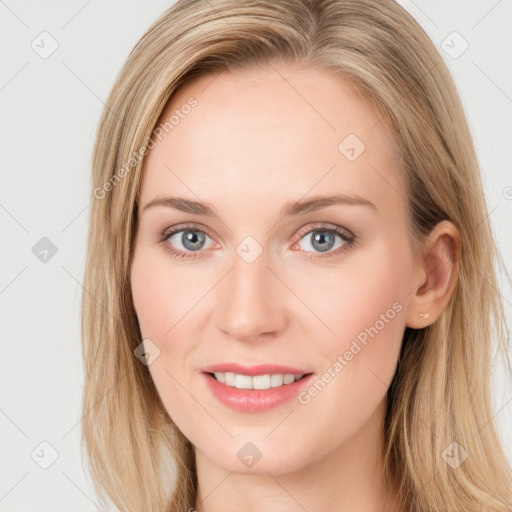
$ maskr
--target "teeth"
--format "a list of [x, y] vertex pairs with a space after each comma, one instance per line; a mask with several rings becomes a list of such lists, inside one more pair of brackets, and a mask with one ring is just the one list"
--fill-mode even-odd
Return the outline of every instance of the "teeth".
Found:
[[270, 376], [270, 386], [273, 387], [278, 387], [282, 385], [283, 385], [284, 380], [284, 376], [279, 374], [275, 374]]
[[279, 386], [290, 384], [303, 377], [303, 375], [283, 374], [271, 374], [252, 376], [243, 375], [230, 372], [215, 372], [214, 375], [218, 381], [227, 385], [241, 389], [251, 389], [264, 390], [269, 389], [272, 387], [281, 387]]

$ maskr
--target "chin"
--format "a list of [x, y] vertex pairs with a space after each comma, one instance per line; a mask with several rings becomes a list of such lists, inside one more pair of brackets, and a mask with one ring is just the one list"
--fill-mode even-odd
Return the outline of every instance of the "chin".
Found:
[[[209, 458], [211, 462], [221, 467], [225, 470], [236, 474], [268, 476], [269, 472], [272, 476], [282, 476], [299, 470], [305, 466], [311, 461], [304, 459], [304, 453], [294, 453], [289, 450], [290, 444], [283, 445], [281, 451], [277, 447], [273, 447], [268, 443], [260, 443], [260, 449], [256, 448], [252, 443], [248, 442], [246, 443], [236, 443], [233, 447], [233, 451], [210, 454], [206, 452], [202, 452], [203, 455]], [[196, 447], [196, 451], [201, 449]]]

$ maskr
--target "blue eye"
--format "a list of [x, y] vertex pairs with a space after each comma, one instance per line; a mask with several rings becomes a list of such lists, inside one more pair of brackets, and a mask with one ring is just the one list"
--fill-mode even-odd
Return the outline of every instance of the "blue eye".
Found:
[[[308, 242], [310, 249], [303, 249], [309, 252], [311, 251], [323, 253], [330, 251], [334, 248], [338, 249], [339, 248], [352, 243], [352, 238], [347, 236], [342, 232], [336, 229], [331, 228], [329, 229], [319, 229], [311, 230], [299, 240]], [[336, 237], [339, 241], [336, 246]]]
[[[352, 233], [338, 226], [317, 225], [300, 236], [299, 241], [293, 245], [294, 248], [299, 246], [303, 240], [308, 241], [309, 245], [312, 249], [301, 249], [301, 252], [309, 253], [311, 252], [319, 254], [325, 253], [325, 256], [313, 256], [313, 258], [324, 258], [338, 255], [354, 245], [356, 238]], [[192, 226], [188, 227], [178, 226], [164, 231], [159, 237], [159, 241], [164, 243], [167, 251], [177, 258], [189, 258], [194, 259], [201, 256], [202, 250], [210, 248], [214, 243], [211, 237], [204, 231], [196, 228]], [[204, 246], [207, 239], [211, 241], [210, 245]], [[336, 238], [340, 239], [335, 248], [336, 243]]]
[[[182, 229], [166, 232], [163, 236], [163, 240], [169, 243], [170, 247], [168, 247], [169, 252], [178, 257], [189, 257], [196, 258], [195, 254], [191, 255], [183, 253], [191, 252], [193, 253], [205, 248], [204, 246], [206, 238], [210, 238], [205, 232], [197, 229], [187, 228], [189, 229]], [[175, 245], [178, 245], [178, 249], [174, 249]], [[180, 244], [183, 248], [179, 248]]]
[[[325, 253], [325, 256], [313, 256], [313, 258], [322, 258], [336, 256], [340, 254], [354, 245], [356, 241], [356, 237], [349, 231], [337, 226], [320, 225], [314, 226], [302, 235], [299, 241], [294, 246], [294, 248], [300, 245], [303, 240], [307, 241], [312, 250], [307, 249], [303, 252]], [[335, 250], [332, 250], [336, 242], [336, 238], [342, 241], [336, 246]]]

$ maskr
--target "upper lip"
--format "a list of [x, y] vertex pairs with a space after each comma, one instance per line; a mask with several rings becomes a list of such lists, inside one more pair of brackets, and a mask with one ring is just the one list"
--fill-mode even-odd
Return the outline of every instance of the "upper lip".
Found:
[[207, 373], [224, 372], [232, 372], [238, 374], [250, 376], [273, 374], [281, 374], [304, 375], [310, 373], [306, 370], [283, 365], [267, 364], [261, 364], [250, 366], [248, 366], [237, 363], [221, 363], [208, 366], [203, 368], [202, 371]]

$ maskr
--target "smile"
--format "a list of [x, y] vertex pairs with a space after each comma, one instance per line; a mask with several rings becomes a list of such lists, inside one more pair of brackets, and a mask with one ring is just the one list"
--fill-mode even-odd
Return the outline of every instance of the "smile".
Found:
[[290, 374], [267, 374], [250, 376], [231, 372], [203, 372], [207, 387], [213, 396], [223, 405], [233, 410], [243, 412], [263, 412], [281, 405], [295, 397], [308, 386], [314, 374], [313, 373], [296, 375]]
[[214, 372], [213, 375], [216, 380], [226, 385], [240, 389], [252, 389], [265, 390], [291, 384], [296, 381], [301, 379], [304, 375], [283, 374], [269, 374], [252, 376], [234, 373], [232, 372]]

